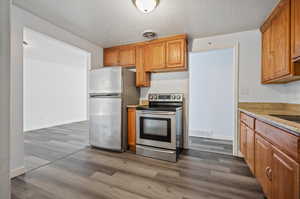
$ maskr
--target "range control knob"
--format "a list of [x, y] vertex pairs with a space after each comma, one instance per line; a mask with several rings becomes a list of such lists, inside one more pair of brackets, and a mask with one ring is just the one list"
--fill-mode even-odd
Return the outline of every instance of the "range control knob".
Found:
[[174, 95], [172, 95], [172, 99], [175, 100], [176, 98], [176, 96]]
[[179, 94], [177, 97], [177, 100], [180, 100], [181, 98], [181, 96]]
[[153, 95], [150, 95], [149, 98], [151, 101], [153, 99]]

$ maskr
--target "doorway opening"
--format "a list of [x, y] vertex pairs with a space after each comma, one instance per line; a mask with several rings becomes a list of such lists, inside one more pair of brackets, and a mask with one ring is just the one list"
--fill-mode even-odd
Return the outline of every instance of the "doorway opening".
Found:
[[23, 34], [23, 126], [24, 136], [25, 168], [26, 172], [36, 169], [87, 147], [89, 143], [88, 112], [88, 68], [90, 60], [90, 54], [83, 50], [52, 38], [48, 36], [27, 28], [25, 28]]
[[237, 123], [238, 95], [238, 45], [230, 47], [206, 50], [199, 52], [194, 52], [190, 53], [190, 76], [189, 97], [190, 101], [189, 108], [189, 144], [189, 148], [202, 151], [230, 155], [237, 155], [238, 132]]

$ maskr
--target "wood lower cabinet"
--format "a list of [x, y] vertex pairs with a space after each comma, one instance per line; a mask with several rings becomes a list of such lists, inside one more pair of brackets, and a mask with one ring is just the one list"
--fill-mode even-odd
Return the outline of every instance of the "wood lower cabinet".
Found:
[[255, 159], [254, 160], [255, 156], [255, 150], [254, 152], [255, 145], [255, 138], [254, 136], [255, 134], [253, 130], [247, 127], [247, 141], [246, 145], [247, 149], [246, 155], [247, 153], [246, 160], [250, 168], [253, 174], [255, 171], [255, 163], [254, 165]]
[[245, 160], [249, 166], [251, 171], [254, 173], [254, 168], [255, 170], [254, 163], [254, 131], [247, 126], [243, 123], [241, 123], [240, 126], [240, 150], [241, 152], [244, 156]]
[[274, 147], [273, 146], [272, 165], [271, 171], [272, 189], [272, 199], [299, 199], [300, 197], [299, 193], [300, 189], [299, 178], [300, 178], [299, 171], [299, 164], [289, 157], [276, 148]]
[[136, 108], [128, 108], [128, 114], [127, 118], [128, 126], [128, 143], [129, 149], [133, 152], [137, 151], [136, 150]]
[[145, 46], [145, 52], [144, 56], [145, 62], [145, 70], [150, 72], [151, 71], [155, 71], [165, 69], [166, 65], [166, 46], [165, 42], [156, 42], [158, 43], [149, 44]]
[[255, 136], [255, 175], [257, 179], [260, 183], [266, 196], [270, 199], [272, 195], [272, 185], [270, 171], [271, 173], [272, 161], [272, 145], [263, 138], [257, 134]]
[[[248, 165], [262, 187], [264, 192], [268, 199], [300, 199], [300, 168], [299, 164], [300, 144], [299, 136], [296, 136], [278, 128], [265, 123], [259, 120], [245, 114], [241, 112], [240, 137], [240, 150], [243, 155]], [[253, 125], [254, 129], [248, 126], [252, 126], [252, 120], [253, 119], [255, 124]]]
[[292, 59], [296, 61], [300, 61], [300, 0], [292, 0], [291, 13], [291, 23], [292, 23], [291, 27], [292, 39]]
[[240, 126], [240, 150], [243, 155], [244, 155], [244, 156], [246, 160], [247, 154], [247, 128], [245, 124], [243, 123], [241, 123]]

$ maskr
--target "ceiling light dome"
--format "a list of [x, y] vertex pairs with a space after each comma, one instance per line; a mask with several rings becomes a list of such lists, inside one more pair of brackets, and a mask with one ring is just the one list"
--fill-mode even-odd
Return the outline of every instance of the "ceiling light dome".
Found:
[[146, 14], [151, 12], [158, 6], [159, 2], [159, 0], [132, 0], [133, 4], [142, 12]]

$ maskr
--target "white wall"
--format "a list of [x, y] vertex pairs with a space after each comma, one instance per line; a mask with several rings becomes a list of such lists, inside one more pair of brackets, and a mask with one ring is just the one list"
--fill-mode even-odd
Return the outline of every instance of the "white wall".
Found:
[[10, 81], [10, 69], [9, 71], [10, 65], [10, 47], [9, 42], [10, 44], [9, 11], [10, 1], [6, 0], [0, 0], [0, 61], [0, 111], [0, 171], [0, 199], [10, 199], [10, 191], [9, 168], [9, 118], [10, 113], [9, 109]]
[[100, 47], [91, 43], [68, 32], [17, 7], [12, 6], [11, 37], [11, 108], [11, 126], [10, 124], [11, 132], [11, 172], [14, 174], [18, 174], [24, 172], [24, 149], [23, 126], [23, 44], [22, 46], [23, 38], [23, 29], [26, 27], [54, 38], [87, 51], [91, 54], [91, 60], [90, 67], [95, 68], [103, 65], [103, 49]]
[[39, 129], [63, 124], [87, 120], [87, 75], [88, 53], [84, 51], [68, 45], [26, 28], [24, 32], [24, 39], [29, 45], [24, 48], [24, 63], [23, 67], [24, 77], [24, 131]]
[[213, 138], [220, 139], [233, 140], [234, 128], [234, 96], [235, 98], [234, 90], [235, 86], [234, 53], [233, 48], [226, 49], [222, 49], [204, 52], [191, 53], [189, 58], [190, 62], [189, 66], [190, 70], [190, 84], [189, 93], [190, 97], [189, 124], [189, 128], [190, 136]]
[[300, 103], [300, 82], [291, 83], [287, 84], [273, 85], [262, 85], [260, 80], [261, 74], [261, 34], [259, 30], [253, 30], [251, 31], [241, 32], [237, 33], [217, 36], [204, 38], [195, 39], [192, 43], [192, 51], [199, 51], [210, 48], [214, 49], [217, 46], [231, 47], [238, 41], [240, 46], [239, 55], [239, 102], [273, 102], [296, 103]]

